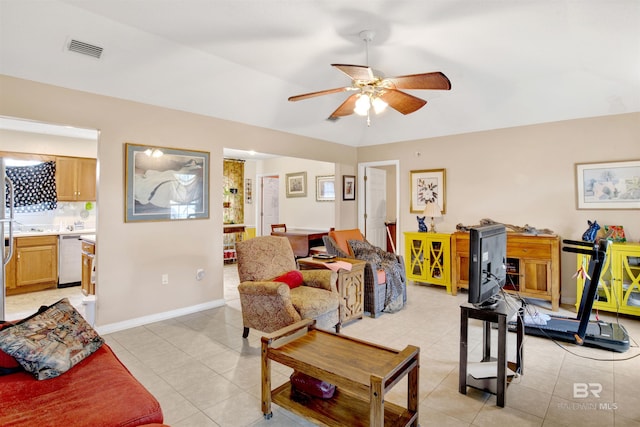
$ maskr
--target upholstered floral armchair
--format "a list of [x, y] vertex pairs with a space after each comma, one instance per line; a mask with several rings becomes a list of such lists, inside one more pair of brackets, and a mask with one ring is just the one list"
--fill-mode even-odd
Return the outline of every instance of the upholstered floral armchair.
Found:
[[236, 243], [237, 265], [240, 282], [238, 288], [240, 296], [244, 329], [242, 337], [247, 338], [250, 328], [269, 333], [304, 319], [315, 319], [317, 328], [326, 330], [334, 328], [338, 333], [340, 328], [339, 309], [340, 299], [336, 289], [336, 273], [330, 270], [297, 270], [294, 254], [288, 239], [284, 237], [262, 236]]
[[[328, 235], [323, 237], [326, 249], [329, 254], [347, 258], [354, 258], [366, 261], [364, 272], [364, 311], [372, 317], [377, 317], [384, 312], [393, 312], [402, 308], [406, 302], [406, 275], [403, 257], [372, 246], [366, 240], [359, 229], [350, 229], [346, 230], [331, 230]], [[389, 286], [392, 282], [395, 286]], [[397, 297], [400, 292], [401, 298]]]

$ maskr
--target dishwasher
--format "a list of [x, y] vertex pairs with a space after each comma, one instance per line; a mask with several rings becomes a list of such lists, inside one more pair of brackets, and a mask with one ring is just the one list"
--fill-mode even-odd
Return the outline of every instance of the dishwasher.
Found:
[[59, 236], [59, 273], [58, 288], [80, 285], [82, 274], [82, 243], [80, 239], [80, 234], [65, 234]]

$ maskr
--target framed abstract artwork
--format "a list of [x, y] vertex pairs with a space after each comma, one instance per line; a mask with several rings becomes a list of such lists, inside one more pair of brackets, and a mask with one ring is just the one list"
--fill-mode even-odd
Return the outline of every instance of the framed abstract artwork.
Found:
[[193, 151], [163, 147], [148, 146], [125, 143], [125, 222], [182, 220], [209, 218], [209, 152]]
[[347, 201], [351, 200], [355, 200], [356, 194], [356, 177], [352, 175], [342, 175], [342, 187], [343, 193], [342, 200]]
[[577, 205], [577, 209], [640, 209], [640, 160], [597, 163], [575, 164]]
[[430, 170], [418, 170], [410, 172], [411, 196], [411, 203], [410, 212], [415, 213], [423, 213], [427, 203], [436, 203], [440, 206], [442, 214], [446, 214], [446, 174], [445, 169], [434, 169]]

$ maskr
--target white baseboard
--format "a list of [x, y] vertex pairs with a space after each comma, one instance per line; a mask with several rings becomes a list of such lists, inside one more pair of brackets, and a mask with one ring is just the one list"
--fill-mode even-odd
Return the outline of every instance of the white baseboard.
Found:
[[190, 314], [214, 308], [221, 307], [225, 305], [224, 299], [220, 299], [201, 304], [182, 308], [165, 312], [157, 313], [150, 315], [119, 322], [98, 326], [94, 327], [100, 335], [104, 335], [156, 322], [165, 320]]

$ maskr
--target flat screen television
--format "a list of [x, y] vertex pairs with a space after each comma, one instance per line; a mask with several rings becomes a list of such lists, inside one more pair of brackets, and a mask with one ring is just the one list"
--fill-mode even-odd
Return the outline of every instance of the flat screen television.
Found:
[[498, 301], [496, 297], [506, 282], [506, 229], [504, 225], [496, 224], [492, 225], [475, 227], [470, 229], [469, 251], [469, 269], [468, 302], [479, 308], [494, 308]]

